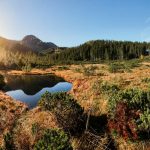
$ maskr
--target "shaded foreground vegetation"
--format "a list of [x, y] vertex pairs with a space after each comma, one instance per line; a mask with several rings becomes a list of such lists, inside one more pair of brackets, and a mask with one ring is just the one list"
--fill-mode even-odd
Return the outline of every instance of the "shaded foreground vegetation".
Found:
[[84, 110], [81, 107], [72, 96], [71, 96], [66, 93], [57, 93], [52, 94], [47, 92], [47, 93], [44, 94], [39, 102], [39, 106], [40, 106], [45, 110], [46, 110], [50, 111], [54, 113], [60, 125], [62, 126], [65, 131], [72, 135], [77, 134], [79, 134], [79, 130], [81, 130], [82, 132], [83, 126], [82, 128], [83, 120], [83, 114]]

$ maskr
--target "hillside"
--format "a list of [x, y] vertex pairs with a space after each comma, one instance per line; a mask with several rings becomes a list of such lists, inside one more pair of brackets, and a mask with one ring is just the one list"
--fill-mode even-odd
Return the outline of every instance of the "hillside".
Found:
[[44, 51], [47, 50], [45, 51], [50, 50], [48, 51], [52, 50], [55, 50], [57, 47], [54, 43], [50, 42], [44, 42], [37, 38], [36, 36], [32, 35], [28, 35], [26, 36], [22, 39], [21, 44], [26, 46], [27, 47], [28, 47], [34, 51], [39, 52]]
[[0, 37], [0, 47], [10, 51], [12, 52], [15, 51], [26, 52], [30, 51], [37, 52], [44, 52], [45, 50], [48, 51], [52, 51], [56, 49], [57, 47], [56, 45], [50, 42], [44, 42], [37, 38], [36, 36], [32, 35], [28, 35], [23, 38], [23, 39], [19, 41], [6, 39], [7, 38]]

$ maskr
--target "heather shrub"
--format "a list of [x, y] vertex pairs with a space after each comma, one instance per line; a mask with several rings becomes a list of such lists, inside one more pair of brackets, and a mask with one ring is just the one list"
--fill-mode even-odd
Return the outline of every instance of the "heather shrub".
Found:
[[98, 81], [94, 82], [92, 87], [93, 89], [96, 93], [96, 94], [100, 94], [101, 93], [110, 95], [115, 92], [115, 93], [119, 91], [120, 89], [118, 85], [117, 84], [106, 82], [108, 81], [96, 80]]
[[69, 138], [68, 137], [63, 131], [56, 129], [47, 129], [41, 139], [35, 144], [34, 149], [35, 150], [72, 150], [72, 148], [69, 142]]
[[102, 82], [101, 82], [100, 86], [100, 90], [104, 93], [109, 94], [119, 91], [119, 89], [118, 85], [106, 82], [106, 81]]
[[140, 114], [140, 118], [137, 122], [138, 124], [138, 128], [141, 133], [141, 137], [144, 138], [150, 138], [149, 134], [150, 132], [150, 108], [147, 108], [144, 112]]
[[132, 59], [134, 60], [129, 60], [125, 62], [125, 67], [129, 69], [132, 69], [140, 66], [140, 62], [142, 62], [138, 59]]
[[97, 68], [97, 66], [91, 65], [87, 67], [86, 68], [83, 64], [82, 66], [82, 71], [85, 76], [90, 76], [95, 75], [95, 72]]
[[121, 73], [119, 72], [124, 72], [125, 67], [122, 63], [116, 62], [112, 63], [110, 63], [109, 68], [109, 72], [112, 73], [119, 73], [117, 72]]
[[48, 110], [55, 114], [58, 122], [64, 129], [66, 131], [73, 133], [77, 133], [78, 130], [82, 128], [82, 121], [83, 109], [81, 107], [72, 96], [64, 92], [56, 93], [51, 94], [53, 93], [46, 92], [41, 98], [41, 100], [39, 102], [39, 106], [41, 106], [44, 110]]
[[138, 60], [129, 60], [131, 61], [118, 62], [114, 62], [109, 64], [109, 72], [114, 73], [130, 72], [132, 71], [130, 70], [136, 67], [138, 67], [141, 65], [139, 63], [141, 62]]
[[148, 91], [144, 91], [137, 89], [128, 89], [126, 90], [117, 92], [117, 93], [112, 94], [110, 98], [109, 99], [108, 108], [109, 106], [109, 122], [108, 124], [111, 131], [112, 132], [116, 132], [120, 135], [124, 137], [125, 139], [129, 138], [138, 139], [136, 138], [141, 138], [141, 133], [145, 132], [145, 135], [149, 133], [150, 129], [150, 117], [149, 113], [150, 105], [150, 92]]
[[139, 116], [137, 112], [136, 111], [132, 111], [130, 110], [125, 102], [119, 102], [116, 106], [116, 108], [115, 113], [113, 118], [109, 119], [108, 124], [108, 126], [110, 130], [111, 131], [113, 136], [119, 135], [123, 137], [125, 139], [130, 139], [128, 138], [136, 140], [138, 137], [137, 130], [137, 126], [135, 122], [135, 118], [136, 120]]
[[98, 67], [93, 65], [87, 66], [86, 66], [82, 64], [81, 63], [80, 67], [74, 69], [76, 70], [73, 71], [80, 73], [82, 73], [86, 76], [91, 76], [95, 75], [96, 71], [97, 68], [98, 70]]

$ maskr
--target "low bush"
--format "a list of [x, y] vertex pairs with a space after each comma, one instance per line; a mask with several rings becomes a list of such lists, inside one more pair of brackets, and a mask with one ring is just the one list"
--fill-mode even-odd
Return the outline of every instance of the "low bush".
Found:
[[97, 66], [92, 65], [85, 67], [87, 66], [81, 65], [81, 68], [75, 71], [80, 72], [81, 72], [86, 76], [91, 76], [95, 75], [95, 71], [97, 68]]
[[125, 139], [130, 139], [128, 138], [136, 140], [138, 137], [137, 130], [137, 126], [135, 122], [135, 118], [136, 119], [139, 117], [136, 111], [132, 111], [130, 110], [125, 102], [119, 102], [116, 107], [116, 111], [115, 112], [114, 117], [113, 119], [109, 119], [108, 124], [108, 126], [111, 131], [113, 136], [116, 136], [118, 134], [124, 138]]
[[150, 117], [149, 113], [150, 105], [150, 92], [148, 91], [144, 91], [137, 89], [126, 89], [128, 90], [120, 91], [117, 93], [112, 94], [109, 100], [108, 106], [109, 106], [109, 125], [111, 132], [116, 132], [120, 135], [127, 139], [128, 138], [133, 137], [133, 139], [136, 139], [137, 138], [136, 134], [138, 135], [138, 138], [141, 138], [141, 133], [145, 132], [146, 133], [148, 134], [150, 130]]
[[91, 76], [95, 74], [95, 70], [97, 69], [97, 66], [92, 65], [87, 67], [83, 66], [82, 65], [83, 74], [86, 76], [90, 76], [91, 74]]
[[34, 149], [35, 150], [72, 150], [72, 148], [69, 142], [69, 138], [68, 137], [63, 131], [56, 129], [47, 129], [41, 139], [35, 144]]
[[125, 61], [125, 67], [131, 69], [136, 68], [134, 67], [139, 67], [140, 66], [140, 62], [142, 62], [138, 59], [135, 59], [131, 60]]
[[91, 76], [95, 75], [96, 70], [98, 67], [93, 65], [87, 66], [86, 66], [82, 64], [81, 63], [80, 67], [74, 69], [76, 70], [73, 71], [80, 73], [82, 73], [86, 76]]
[[64, 129], [64, 130], [69, 132], [72, 133], [77, 133], [77, 131], [81, 129], [82, 121], [83, 110], [78, 103], [74, 100], [72, 96], [64, 92], [56, 93], [51, 94], [53, 93], [46, 92], [42, 97], [40, 101], [39, 102], [39, 107], [40, 105], [43, 109], [48, 110], [52, 112], [56, 115], [57, 119], [60, 124]]
[[138, 89], [125, 89], [127, 90], [116, 92], [118, 93], [115, 93], [110, 97], [109, 102], [109, 108], [110, 110], [114, 110], [116, 108], [116, 104], [121, 101], [125, 101], [128, 105], [128, 107], [132, 109], [141, 110], [142, 112], [146, 110], [146, 109], [150, 107], [150, 93], [149, 91], [145, 91]]
[[148, 107], [144, 112], [140, 114], [140, 117], [139, 126], [138, 126], [140, 130], [146, 132], [146, 131], [150, 131], [150, 110]]
[[97, 81], [93, 83], [92, 89], [94, 90], [94, 94], [98, 96], [99, 95], [102, 93], [103, 94], [109, 98], [112, 94], [117, 93], [120, 89], [118, 85], [113, 83], [107, 82], [108, 81], [97, 80]]
[[131, 68], [132, 69], [136, 67], [139, 67], [140, 65], [140, 61], [138, 60], [129, 60], [131, 61], [118, 62], [114, 62], [109, 64], [109, 72], [114, 73], [120, 73], [127, 72], [131, 72]]
[[109, 66], [109, 72], [112, 73], [120, 73], [124, 72], [125, 68], [125, 67], [122, 63], [114, 62], [115, 63], [111, 63]]
[[118, 85], [109, 83], [105, 81], [103, 82], [102, 82], [100, 86], [100, 90], [104, 93], [109, 94], [111, 94], [115, 92], [119, 91], [119, 89]]

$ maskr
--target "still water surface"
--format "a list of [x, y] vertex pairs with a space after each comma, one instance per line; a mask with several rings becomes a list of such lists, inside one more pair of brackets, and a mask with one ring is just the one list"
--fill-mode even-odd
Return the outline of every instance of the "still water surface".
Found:
[[17, 100], [19, 100], [26, 103], [29, 107], [30, 109], [35, 107], [37, 104], [42, 95], [47, 91], [52, 93], [57, 92], [62, 92], [60, 91], [66, 92], [71, 90], [72, 86], [72, 84], [64, 81], [63, 79], [53, 75], [20, 75], [22, 76], [16, 75], [7, 75], [6, 78], [7, 83], [4, 89], [7, 95], [8, 95]]

